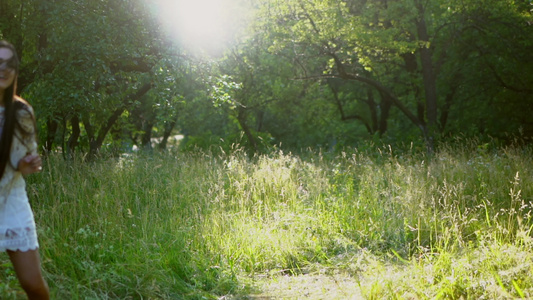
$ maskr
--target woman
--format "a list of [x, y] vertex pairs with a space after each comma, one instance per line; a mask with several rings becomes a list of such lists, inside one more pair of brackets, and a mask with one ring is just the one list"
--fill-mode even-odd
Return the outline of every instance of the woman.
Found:
[[23, 176], [41, 171], [42, 162], [36, 152], [37, 146], [35, 132], [35, 121], [32, 108], [27, 102], [15, 95], [19, 64], [18, 58], [14, 47], [8, 42], [0, 41], [0, 186], [0, 251], [7, 251], [16, 273], [18, 279], [29, 299], [49, 299], [49, 292], [47, 284], [42, 276], [34, 218], [28, 199]]

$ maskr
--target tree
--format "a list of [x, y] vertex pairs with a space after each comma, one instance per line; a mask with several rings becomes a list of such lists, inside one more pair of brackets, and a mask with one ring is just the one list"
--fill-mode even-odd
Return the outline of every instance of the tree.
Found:
[[[12, 12], [19, 10], [18, 14], [13, 13], [2, 23], [14, 41], [23, 40], [25, 44], [19, 49], [24, 55], [24, 70], [20, 74], [32, 74], [22, 76], [22, 90], [27, 98], [36, 106], [39, 118], [47, 120], [44, 127], [46, 133], [45, 146], [47, 151], [51, 151], [55, 142], [68, 151], [72, 151], [80, 145], [87, 148], [93, 154], [100, 150], [110, 131], [123, 114], [150, 98], [144, 96], [155, 87], [157, 67], [161, 68], [162, 62], [170, 62], [164, 57], [171, 57], [176, 49], [167, 42], [157, 23], [149, 13], [148, 4], [141, 1], [60, 1], [29, 1], [29, 5], [11, 3], [3, 4]], [[13, 29], [9, 26], [20, 23], [24, 25]]]
[[444, 82], [454, 94], [455, 109], [450, 110], [450, 114], [455, 116], [452, 129], [457, 130], [457, 125], [480, 134], [489, 134], [494, 137], [508, 139], [510, 134], [519, 134], [523, 137], [532, 137], [533, 128], [529, 112], [533, 106], [533, 96], [531, 86], [533, 86], [533, 76], [529, 71], [533, 66], [533, 52], [529, 50], [533, 45], [533, 17], [529, 1], [499, 1], [491, 5], [486, 5], [481, 1], [471, 1], [467, 2], [453, 2], [453, 8], [449, 12], [453, 21], [449, 27], [460, 34], [456, 34], [452, 40], [453, 50], [448, 53], [450, 63], [443, 66]]
[[[254, 153], [259, 150], [260, 142], [257, 140], [261, 138], [259, 133], [263, 133], [264, 137], [268, 139], [269, 133], [268, 124], [265, 123], [265, 119], [271, 107], [291, 98], [299, 87], [295, 82], [286, 81], [282, 80], [294, 73], [283, 57], [276, 56], [265, 50], [264, 42], [259, 35], [255, 35], [231, 51], [220, 64], [220, 75], [212, 86], [212, 95], [217, 106], [223, 106], [229, 114], [238, 124], [239, 128], [245, 135], [249, 147]], [[268, 145], [270, 141], [262, 141]]]
[[[423, 1], [419, 0], [264, 0], [252, 2], [261, 9], [251, 27], [223, 57], [194, 57], [171, 41], [151, 14], [151, 3], [140, 0], [123, 1], [5, 0], [0, 3], [0, 37], [14, 42], [23, 60], [18, 89], [35, 107], [46, 152], [60, 147], [66, 153], [78, 150], [94, 153], [109, 145], [118, 145], [127, 139], [150, 148], [152, 137], [162, 138], [160, 146], [164, 147], [169, 136], [177, 130], [209, 140], [225, 140], [245, 144], [253, 151], [260, 151], [261, 144], [280, 143], [293, 147], [350, 143], [374, 135], [398, 140], [420, 134], [429, 151], [433, 151], [435, 138], [460, 133], [474, 135], [483, 134], [505, 138], [508, 133], [533, 136], [533, 123], [529, 115], [533, 100], [532, 48], [533, 42], [531, 4], [527, 1], [504, 0], [488, 5], [482, 0]], [[213, 109], [212, 99], [220, 107]]]
[[[377, 106], [381, 111], [381, 134], [388, 128], [386, 122], [390, 105], [394, 106], [421, 131], [430, 152], [433, 148], [433, 141], [444, 129], [458, 93], [458, 84], [446, 80], [462, 75], [463, 68], [454, 69], [450, 66], [461, 64], [462, 57], [455, 56], [458, 38], [470, 24], [472, 20], [464, 14], [458, 3], [411, 0], [320, 0], [308, 1], [295, 0], [291, 1], [265, 1], [262, 16], [272, 37], [271, 50], [275, 53], [292, 53], [299, 66], [317, 65], [316, 60], [328, 61], [323, 69], [314, 69], [306, 78], [340, 78], [344, 80], [360, 82], [372, 88], [381, 99]], [[517, 15], [511, 11], [517, 8], [510, 2], [506, 3], [491, 11], [493, 15]], [[375, 120], [372, 92], [367, 100], [369, 117], [365, 118], [356, 115], [361, 120]], [[463, 2], [472, 10], [488, 10], [476, 1]], [[501, 22], [496, 32], [504, 33], [509, 27]], [[527, 41], [525, 34], [514, 44]], [[365, 126], [372, 129], [366, 121]], [[527, 53], [522, 47], [521, 53]]]

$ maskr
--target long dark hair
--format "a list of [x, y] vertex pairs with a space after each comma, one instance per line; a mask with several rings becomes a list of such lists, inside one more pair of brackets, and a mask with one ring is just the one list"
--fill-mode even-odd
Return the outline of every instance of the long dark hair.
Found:
[[[9, 65], [15, 69], [15, 77], [11, 85], [4, 90], [3, 100], [4, 108], [4, 121], [1, 138], [0, 139], [0, 178], [3, 177], [6, 167], [10, 159], [11, 146], [15, 135], [15, 128], [19, 130], [24, 135], [32, 134], [23, 129], [16, 117], [18, 110], [27, 110], [32, 117], [35, 129], [35, 120], [32, 113], [31, 113], [29, 104], [24, 100], [16, 95], [16, 85], [19, 72], [19, 61], [15, 47], [10, 43], [6, 41], [0, 41], [0, 48], [7, 48], [11, 50], [13, 54], [13, 58]], [[17, 165], [12, 167], [17, 168]]]

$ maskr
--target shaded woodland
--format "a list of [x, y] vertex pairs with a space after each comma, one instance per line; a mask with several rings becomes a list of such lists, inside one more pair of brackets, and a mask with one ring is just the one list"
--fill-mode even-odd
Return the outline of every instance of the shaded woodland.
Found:
[[237, 144], [255, 152], [263, 152], [273, 146], [294, 150], [310, 147], [336, 148], [357, 146], [366, 141], [383, 141], [389, 144], [413, 144], [432, 151], [438, 141], [460, 137], [471, 137], [501, 144], [515, 141], [530, 142], [533, 135], [533, 6], [530, 0], [488, 2], [480, 0], [425, 1], [421, 0], [254, 0], [240, 2], [253, 16], [220, 55], [210, 56], [187, 49], [174, 40], [158, 18], [150, 1], [34, 0], [2, 0], [0, 4], [0, 37], [15, 44], [22, 59], [19, 92], [34, 105], [37, 115], [41, 142], [45, 152], [53, 151], [95, 153], [103, 150], [130, 151], [134, 145], [140, 148], [166, 147], [169, 136], [184, 134], [183, 148], [209, 148], [215, 146], [227, 149]]

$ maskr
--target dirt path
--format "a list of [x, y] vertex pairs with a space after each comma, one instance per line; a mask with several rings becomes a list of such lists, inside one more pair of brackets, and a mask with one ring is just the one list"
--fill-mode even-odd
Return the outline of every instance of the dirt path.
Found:
[[289, 299], [308, 299], [312, 300], [316, 299], [339, 300], [363, 299], [357, 282], [354, 278], [344, 275], [305, 274], [307, 275], [289, 276], [287, 275], [269, 279], [264, 281], [260, 280], [259, 285], [262, 291], [260, 294], [250, 295], [248, 299], [258, 300]]

